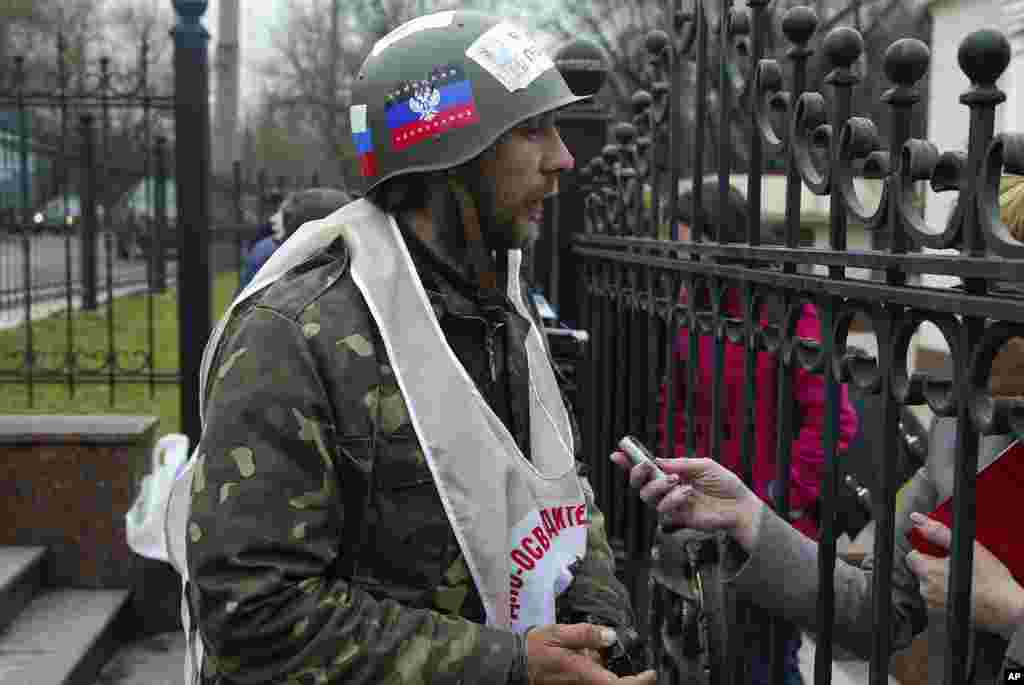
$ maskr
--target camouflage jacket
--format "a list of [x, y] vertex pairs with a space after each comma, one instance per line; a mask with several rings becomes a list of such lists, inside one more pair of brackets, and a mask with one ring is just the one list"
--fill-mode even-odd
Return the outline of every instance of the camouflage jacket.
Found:
[[[188, 541], [189, 601], [208, 655], [203, 666], [203, 685], [238, 683], [507, 683], [522, 647], [513, 632], [485, 625], [484, 610], [443, 508], [370, 313], [350, 275], [347, 249], [339, 240], [236, 309], [211, 368], [205, 430], [198, 449]], [[439, 260], [411, 244], [415, 263], [450, 346], [521, 447], [528, 447], [529, 423], [524, 338], [528, 325], [502, 293], [484, 297]], [[558, 600], [558, 621], [573, 622], [587, 615], [609, 626], [636, 626], [627, 592], [614, 575], [614, 562], [594, 496], [580, 468], [591, 519], [586, 556], [573, 584]]]

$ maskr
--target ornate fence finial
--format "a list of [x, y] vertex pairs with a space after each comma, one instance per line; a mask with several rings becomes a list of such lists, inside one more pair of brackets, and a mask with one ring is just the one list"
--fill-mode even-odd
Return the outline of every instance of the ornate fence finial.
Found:
[[207, 10], [208, 0], [172, 0], [178, 16], [178, 21], [171, 33], [178, 37], [184, 47], [195, 47], [206, 44], [209, 39], [209, 33], [200, 21]]
[[849, 69], [857, 60], [863, 52], [864, 45], [862, 35], [853, 28], [843, 26], [834, 29], [828, 33], [823, 45], [823, 50], [830, 64], [837, 69]]
[[789, 41], [796, 46], [805, 47], [817, 29], [818, 19], [816, 12], [810, 6], [797, 6], [788, 10], [783, 18], [782, 27], [783, 32]]
[[577, 39], [563, 46], [557, 51], [554, 61], [558, 69], [575, 95], [596, 95], [604, 85], [608, 72], [607, 62], [600, 48], [587, 40]]
[[904, 38], [893, 43], [886, 51], [884, 58], [884, 69], [888, 79], [897, 87], [909, 89], [913, 87], [924, 75], [927, 71], [930, 59], [930, 50], [922, 41], [912, 38]]
[[208, 5], [208, 0], [172, 0], [176, 11], [183, 23], [188, 24], [198, 24], [202, 16], [206, 13]]
[[1011, 58], [1011, 48], [1008, 40], [1002, 32], [991, 29], [983, 29], [971, 33], [962, 42], [958, 51], [958, 62], [962, 71], [966, 74], [973, 84], [982, 87], [992, 87], [1008, 66]]
[[660, 55], [665, 51], [669, 44], [670, 39], [668, 35], [665, 31], [659, 29], [655, 29], [648, 32], [645, 38], [645, 47], [649, 54], [654, 55]]

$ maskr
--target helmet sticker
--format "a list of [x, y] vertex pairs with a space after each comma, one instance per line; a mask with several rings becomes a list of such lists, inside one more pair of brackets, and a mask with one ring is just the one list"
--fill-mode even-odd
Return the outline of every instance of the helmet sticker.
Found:
[[385, 120], [391, 135], [391, 142], [394, 149], [400, 151], [416, 144], [429, 137], [480, 122], [471, 84], [460, 65], [452, 64], [439, 67], [435, 67], [424, 80], [403, 82], [390, 92], [386, 103]]
[[473, 60], [491, 74], [511, 92], [525, 88], [544, 72], [554, 67], [553, 61], [527, 37], [524, 31], [506, 22], [502, 22], [496, 25], [479, 37], [466, 51], [466, 56]]
[[360, 161], [361, 174], [367, 178], [378, 175], [378, 169], [376, 156], [373, 150], [372, 134], [367, 125], [367, 105], [351, 105], [350, 110], [350, 121], [353, 141]]
[[382, 38], [374, 45], [370, 54], [375, 57], [396, 42], [408, 36], [423, 30], [435, 28], [443, 28], [448, 26], [453, 22], [455, 11], [443, 11], [419, 17], [402, 24]]

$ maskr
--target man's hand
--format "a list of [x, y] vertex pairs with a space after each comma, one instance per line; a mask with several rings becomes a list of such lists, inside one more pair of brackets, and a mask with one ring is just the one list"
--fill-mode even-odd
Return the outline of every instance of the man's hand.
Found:
[[[1024, 590], [1013, 577], [1004, 564], [975, 540], [973, 554], [971, 621], [977, 628], [999, 634], [1009, 640], [1016, 629], [1024, 625]], [[921, 593], [931, 611], [946, 611], [950, 567], [949, 558], [935, 558], [915, 550], [908, 553], [906, 559], [908, 566], [918, 579]], [[947, 549], [951, 546], [951, 530], [942, 523], [915, 512], [910, 515], [920, 532], [926, 539]]]
[[530, 685], [654, 685], [656, 681], [655, 671], [650, 671], [634, 676], [619, 678], [595, 661], [592, 652], [600, 658], [600, 652], [614, 644], [616, 637], [613, 629], [586, 623], [570, 624], [554, 624], [531, 629], [526, 636], [527, 668]]
[[762, 502], [735, 474], [713, 460], [704, 458], [657, 459], [657, 465], [670, 477], [657, 481], [653, 480], [653, 469], [647, 464], [633, 465], [622, 451], [615, 451], [610, 457], [612, 461], [629, 473], [630, 484], [644, 502], [662, 514], [662, 521], [669, 527], [685, 527], [705, 531], [725, 530], [749, 553], [756, 545]]

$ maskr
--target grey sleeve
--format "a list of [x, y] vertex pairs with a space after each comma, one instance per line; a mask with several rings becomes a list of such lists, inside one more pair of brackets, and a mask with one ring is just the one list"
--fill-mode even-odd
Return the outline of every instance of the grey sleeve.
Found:
[[1024, 667], [1024, 624], [1017, 628], [1010, 641], [1006, 653], [1005, 658], [1007, 666], [1018, 668]]
[[[746, 562], [725, 581], [763, 608], [776, 613], [810, 630], [814, 630], [817, 620], [818, 592], [818, 545], [785, 522], [767, 507], [763, 507], [760, 531], [757, 543]], [[915, 577], [906, 564], [906, 555], [911, 548], [905, 534], [910, 525], [909, 513], [916, 511], [928, 513], [936, 506], [937, 494], [923, 468], [903, 487], [897, 497], [894, 557], [892, 579], [892, 649], [897, 650], [908, 646], [916, 634], [924, 630], [927, 622], [926, 608]], [[873, 554], [869, 554], [858, 568], [837, 558], [834, 573], [835, 595], [835, 613], [834, 638], [836, 643], [865, 658], [870, 658], [872, 637], [876, 629], [872, 614]]]

